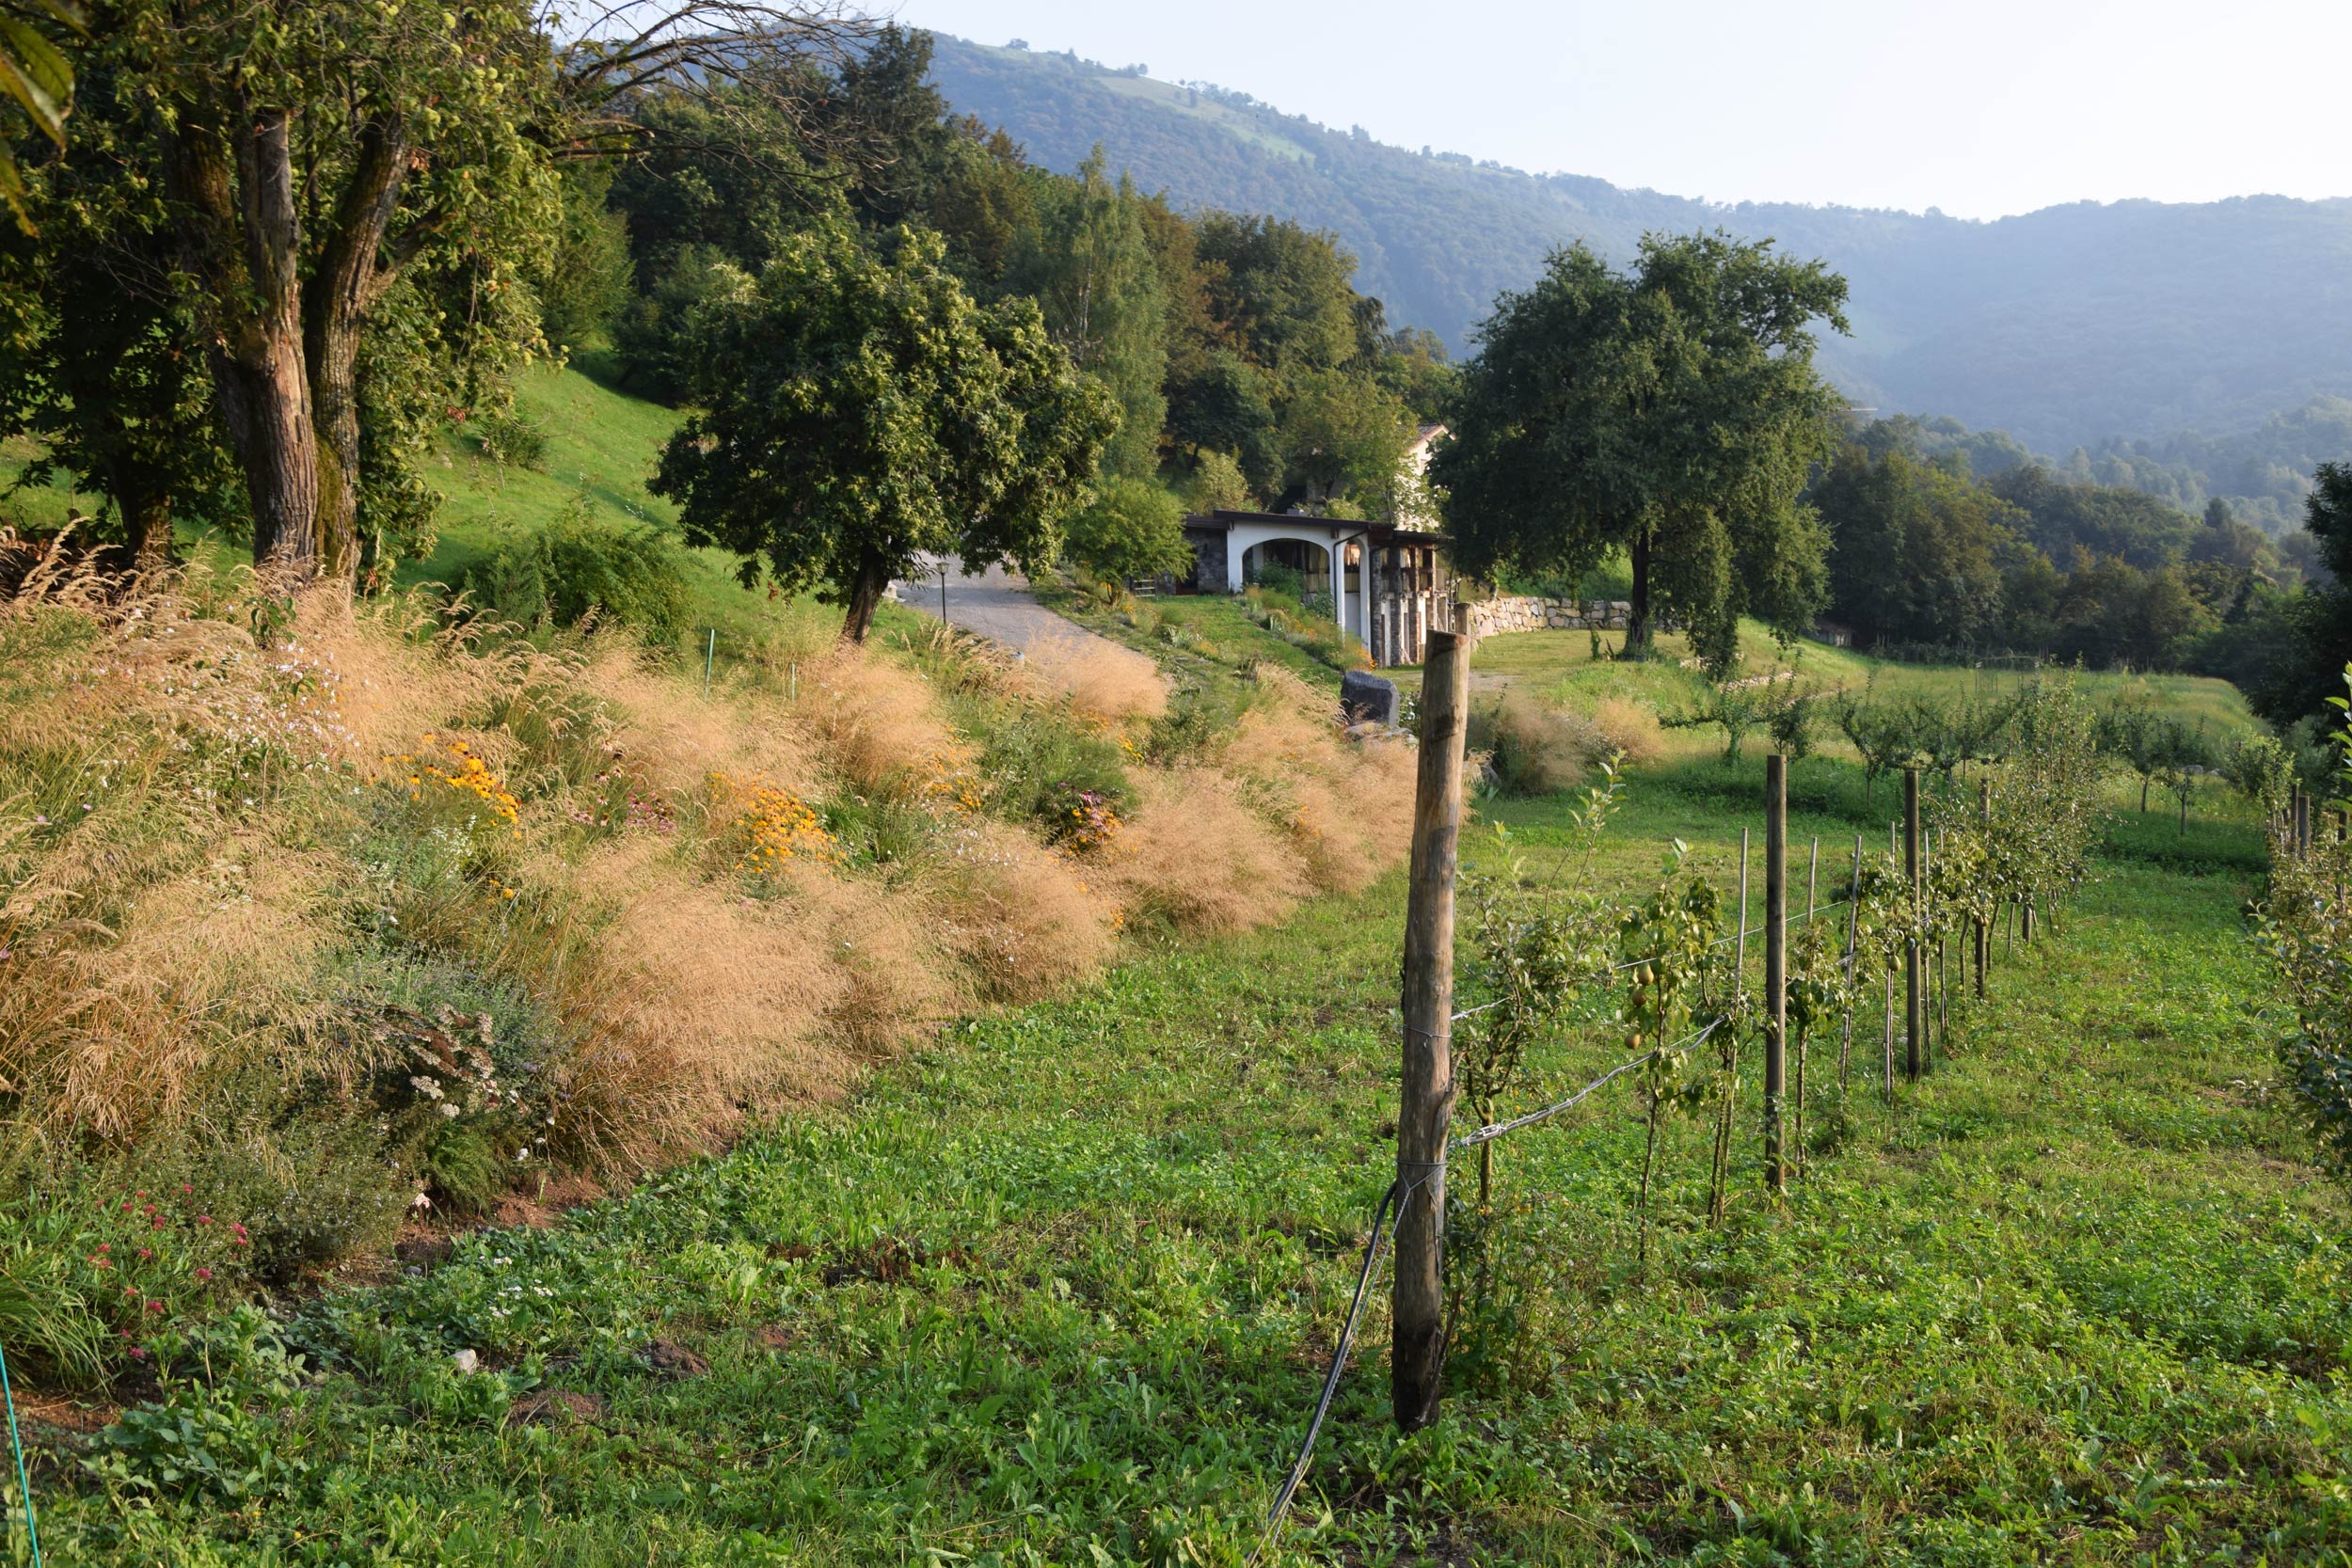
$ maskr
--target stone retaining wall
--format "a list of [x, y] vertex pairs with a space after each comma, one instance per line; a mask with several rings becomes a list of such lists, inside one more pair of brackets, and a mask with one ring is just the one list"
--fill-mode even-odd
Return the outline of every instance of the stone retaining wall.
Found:
[[1497, 597], [1466, 605], [1472, 635], [1482, 638], [1495, 633], [1544, 629], [1586, 630], [1597, 629], [1621, 630], [1627, 628], [1631, 608], [1628, 601], [1584, 601], [1521, 595]]

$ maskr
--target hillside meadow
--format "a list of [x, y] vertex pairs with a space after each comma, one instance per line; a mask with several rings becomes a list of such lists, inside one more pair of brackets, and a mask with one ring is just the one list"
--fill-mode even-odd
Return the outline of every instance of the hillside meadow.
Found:
[[[717, 554], [689, 551], [675, 638], [453, 621], [426, 584], [462, 590], [509, 540], [580, 515], [620, 529], [670, 524], [642, 481], [671, 417], [574, 369], [525, 378], [519, 405], [547, 439], [535, 467], [449, 444], [439, 539], [374, 601], [315, 596], [273, 621], [209, 539], [178, 582], [128, 605], [78, 586], [0, 616], [0, 1064], [10, 1098], [0, 1327], [21, 1382], [45, 1547], [55, 1561], [165, 1563], [1244, 1562], [1305, 1424], [1391, 1163], [1407, 748], [1339, 740], [1327, 712], [1352, 652], [1279, 597], [1139, 600], [1049, 582], [1049, 600], [1132, 649], [1125, 661], [1014, 660], [893, 608], [862, 657], [833, 651], [835, 611], [740, 588]], [[2248, 807], [2205, 784], [2187, 822], [2110, 816], [2093, 878], [2030, 945], [2001, 938], [1988, 1002], [1959, 1000], [1933, 1074], [1886, 1100], [1867, 1015], [1844, 1067], [1816, 1039], [1803, 1180], [1768, 1202], [1747, 1119], [1730, 1152], [1728, 1213], [1710, 1225], [1706, 1118], [1664, 1120], [1643, 1243], [1644, 1118], [1629, 1088], [1499, 1147], [1490, 1206], [1460, 1209], [1451, 1418], [1406, 1440], [1386, 1420], [1383, 1288], [1272, 1562], [2085, 1562], [2332, 1561], [2352, 1545], [2345, 1209], [2275, 1094], [2261, 959], [2241, 921], [2266, 853]], [[1662, 725], [1703, 691], [1677, 657], [1626, 666], [1579, 634], [1518, 634], [1476, 650], [1477, 702], [1530, 701], [1576, 738], [1546, 793], [1481, 793], [1468, 841], [1472, 891], [1536, 866], [1619, 891], [1648, 885], [1681, 844], [1703, 882], [1736, 889], [1740, 832], [1761, 827], [1759, 738], [1726, 763], [1720, 731]], [[1853, 841], [1883, 846], [1893, 801], [1832, 737], [1792, 771], [1792, 847], [1828, 903]], [[1810, 685], [1986, 698], [2022, 676], [1885, 665], [1808, 644], [1792, 656]], [[2130, 692], [2227, 736], [2252, 722], [2218, 682], [2077, 673], [2093, 703]], [[1515, 1101], [1534, 1105], [1625, 1054], [1597, 1015], [1543, 1038]], [[1624, 752], [1620, 811], [1588, 860], [1574, 824], [1598, 736]], [[1751, 670], [1790, 659], [1752, 632]]]
[[[88, 1447], [40, 1437], [44, 1528], [77, 1561], [516, 1563], [1242, 1561], [1304, 1425], [1391, 1163], [1401, 882], [1309, 900], [1285, 925], [1204, 941], [1158, 936], [1065, 996], [948, 1023], [836, 1099], [792, 1111], [716, 1156], [533, 1227], [466, 1233], [382, 1283], [225, 1322], [197, 1338], [211, 1364]], [[2112, 850], [2042, 942], [1998, 946], [1989, 1002], [1961, 1002], [1932, 1075], [1885, 1102], [1862, 1047], [1850, 1072], [1817, 1040], [1806, 1175], [1769, 1203], [1743, 1119], [1727, 1220], [1707, 1224], [1704, 1120], [1666, 1123], [1646, 1265], [1636, 1244], [1643, 1120], [1630, 1095], [1606, 1096], [1500, 1148], [1493, 1207], [1456, 1220], [1491, 1276], [1464, 1294], [1446, 1422], [1405, 1440], [1387, 1422], [1380, 1290], [1291, 1526], [1262, 1561], [2168, 1562], [2333, 1560], [2352, 1539], [2345, 1205], [2270, 1096], [2268, 1037], [2245, 1004], [2265, 983], [2237, 911], [2250, 886], [2225, 822], [2208, 858], [2156, 862]], [[1639, 771], [1591, 871], [1638, 884], [1680, 838], [1720, 884], [1735, 876], [1737, 832], [1758, 820], [1756, 767]], [[1471, 843], [1479, 874], [1502, 874], [1496, 825], [1533, 861], [1573, 842], [1565, 798], [1487, 802]], [[1533, 1104], [1623, 1054], [1606, 1028], [1577, 1028], [1543, 1043], [1522, 1098]], [[1793, 843], [1865, 830], [1852, 812], [1799, 810]]]

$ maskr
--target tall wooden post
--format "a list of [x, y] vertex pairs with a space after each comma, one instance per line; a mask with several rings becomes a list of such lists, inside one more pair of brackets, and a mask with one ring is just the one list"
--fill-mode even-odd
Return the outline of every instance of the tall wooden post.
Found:
[[1431, 1423], [1438, 1413], [1443, 1346], [1442, 1263], [1445, 1152], [1454, 1092], [1450, 1055], [1455, 882], [1468, 714], [1469, 638], [1455, 632], [1433, 631], [1427, 635], [1404, 960], [1402, 1068], [1398, 1136], [1391, 1367], [1392, 1412], [1400, 1430], [1413, 1431]]
[[1784, 1151], [1784, 1100], [1786, 1087], [1787, 812], [1787, 756], [1774, 752], [1766, 757], [1766, 891], [1764, 972], [1765, 1009], [1764, 1152], [1767, 1185], [1775, 1190], [1785, 1189], [1787, 1173]]
[[[1905, 961], [1906, 1003], [1906, 1076], [1915, 1081], [1924, 1071], [1923, 1042], [1924, 1017], [1921, 968], [1921, 946], [1915, 928], [1906, 943]], [[1905, 871], [1911, 903], [1911, 918], [1915, 924], [1922, 909], [1919, 774], [1915, 767], [1904, 769], [1903, 799], [1903, 844]]]
[[2308, 854], [2312, 847], [2311, 797], [2298, 789], [2296, 799], [2293, 835], [2294, 848], [2297, 854]]

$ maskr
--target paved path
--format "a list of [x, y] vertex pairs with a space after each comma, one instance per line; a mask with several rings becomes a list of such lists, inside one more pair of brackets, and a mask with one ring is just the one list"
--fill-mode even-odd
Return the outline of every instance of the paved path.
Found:
[[[1025, 578], [996, 564], [978, 577], [962, 577], [959, 564], [950, 557], [946, 588], [946, 620], [1023, 654], [1041, 640], [1081, 646], [1093, 643], [1125, 652], [1120, 645], [1040, 605], [1028, 591]], [[903, 604], [937, 617], [941, 610], [941, 580], [935, 572], [929, 577], [893, 583], [894, 595]]]

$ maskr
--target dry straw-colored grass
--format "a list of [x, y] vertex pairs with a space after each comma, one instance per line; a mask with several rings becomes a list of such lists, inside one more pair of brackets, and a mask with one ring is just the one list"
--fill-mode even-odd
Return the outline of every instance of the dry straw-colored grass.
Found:
[[1285, 835], [1237, 797], [1233, 780], [1207, 769], [1178, 769], [1144, 780], [1139, 803], [1104, 860], [1105, 879], [1141, 920], [1160, 922], [1187, 936], [1228, 935], [1285, 918], [1311, 890], [1304, 858]]
[[956, 769], [969, 755], [940, 711], [936, 692], [921, 675], [864, 648], [843, 648], [814, 671], [814, 689], [806, 693], [801, 707], [826, 761], [855, 788], [881, 793], [907, 793], [936, 775]]
[[1158, 718], [1168, 710], [1167, 679], [1151, 657], [1092, 635], [1074, 631], [1069, 635], [1039, 638], [1026, 647], [1027, 661], [1043, 680], [1067, 696], [1073, 710], [1092, 718], [1114, 723]]
[[[950, 720], [977, 703], [1090, 727], [1136, 723], [1165, 712], [1168, 688], [1148, 657], [1077, 641], [1023, 663], [946, 634], [918, 653], [931, 677], [879, 649], [836, 652], [802, 669], [797, 703], [770, 687], [714, 694], [613, 639], [548, 652], [435, 631], [417, 602], [306, 594], [283, 642], [259, 649], [217, 586], [101, 595], [87, 579], [50, 567], [41, 604], [0, 608], [0, 1076], [40, 1132], [133, 1137], [201, 1117], [212, 1080], [256, 1065], [350, 1084], [367, 1064], [337, 975], [368, 920], [396, 914], [401, 943], [533, 996], [555, 1028], [535, 1080], [557, 1117], [557, 1147], [589, 1170], [632, 1173], [723, 1137], [746, 1116], [848, 1089], [864, 1065], [956, 1013], [1050, 995], [1104, 968], [1131, 919], [1205, 936], [1278, 921], [1315, 892], [1357, 889], [1405, 856], [1413, 759], [1407, 747], [1359, 749], [1338, 733], [1329, 697], [1278, 671], [1212, 762], [1131, 770], [1136, 800], [1110, 846], [1081, 858], [961, 805], [937, 784], [972, 768], [977, 752]], [[885, 797], [931, 824], [922, 855], [880, 870], [798, 860], [755, 898], [706, 835], [725, 832], [719, 780], [762, 780], [803, 800]], [[386, 768], [430, 735], [463, 739], [523, 795], [520, 825], [425, 884], [390, 889], [368, 834], [437, 832], [422, 816], [401, 828], [404, 781]], [[675, 810], [675, 826], [581, 835], [609, 785], [578, 766], [582, 743]], [[263, 742], [276, 770], [265, 808], [247, 808], [233, 759]], [[88, 815], [60, 837], [32, 822], [100, 780]], [[556, 727], [531, 739], [493, 720], [526, 709]]]
[[1044, 996], [1089, 977], [1110, 960], [1115, 939], [1115, 912], [1107, 890], [1089, 879], [1088, 868], [1008, 825], [975, 817], [958, 825], [949, 834], [949, 862], [944, 889], [950, 942], [973, 973], [984, 999], [1020, 1004]]
[[1606, 748], [1617, 753], [1625, 766], [1644, 767], [1661, 760], [1665, 750], [1664, 733], [1655, 707], [1630, 699], [1608, 697], [1597, 704], [1589, 717], [1592, 726]]

